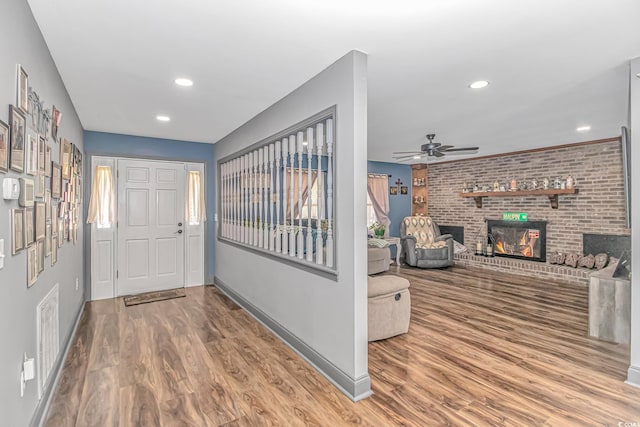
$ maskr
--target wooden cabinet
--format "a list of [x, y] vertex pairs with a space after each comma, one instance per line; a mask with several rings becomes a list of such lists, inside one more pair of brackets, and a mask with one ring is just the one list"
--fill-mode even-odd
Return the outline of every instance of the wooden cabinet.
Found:
[[427, 215], [427, 199], [428, 195], [427, 186], [427, 164], [417, 164], [411, 166], [412, 170], [412, 215]]

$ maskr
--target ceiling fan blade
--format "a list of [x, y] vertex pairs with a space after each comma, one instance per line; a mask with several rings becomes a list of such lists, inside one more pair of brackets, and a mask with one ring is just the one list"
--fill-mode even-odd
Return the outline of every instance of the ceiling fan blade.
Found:
[[438, 157], [444, 157], [445, 155], [444, 153], [437, 150], [434, 150], [433, 152], [433, 156]]
[[450, 152], [470, 151], [476, 151], [480, 148], [478, 147], [465, 147], [461, 148], [449, 148], [445, 150], [441, 150], [441, 151]]
[[438, 151], [446, 151], [453, 148], [455, 146], [448, 145], [444, 145], [437, 148]]
[[412, 154], [416, 155], [420, 154], [424, 154], [423, 152], [419, 151], [400, 151], [398, 152], [394, 152], [391, 154]]
[[424, 156], [423, 154], [417, 154], [415, 155], [410, 155], [391, 157], [395, 160], [407, 160], [412, 159], [416, 157], [420, 157], [420, 158]]

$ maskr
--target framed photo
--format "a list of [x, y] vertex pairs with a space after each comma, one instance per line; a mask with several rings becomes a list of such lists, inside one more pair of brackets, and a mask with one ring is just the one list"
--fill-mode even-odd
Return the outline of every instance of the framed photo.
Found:
[[35, 196], [39, 198], [43, 198], [45, 194], [45, 177], [43, 172], [39, 172], [37, 178], [37, 186], [35, 194]]
[[46, 224], [45, 233], [45, 238], [44, 242], [45, 250], [45, 256], [49, 256], [51, 255], [52, 241], [52, 231], [51, 224]]
[[47, 142], [45, 145], [45, 162], [44, 167], [45, 165], [45, 171], [44, 175], [47, 177], [51, 177], [51, 147]]
[[62, 178], [68, 180], [71, 175], [72, 148], [72, 144], [67, 140], [64, 137], [61, 141], [60, 158], [60, 164], [62, 172]]
[[34, 205], [35, 191], [35, 185], [32, 179], [23, 178], [19, 178], [20, 188], [19, 205], [23, 207], [31, 207]]
[[45, 213], [45, 220], [47, 224], [51, 224], [51, 194], [50, 189], [46, 188], [44, 193]]
[[21, 65], [17, 65], [17, 105], [24, 114], [28, 114], [28, 108], [29, 104], [28, 97], [28, 75], [24, 69]]
[[61, 248], [63, 244], [64, 240], [64, 223], [63, 219], [60, 219], [57, 224], [58, 224], [58, 231], [57, 236], [58, 248]]
[[61, 198], [61, 169], [58, 163], [52, 162], [51, 185], [51, 194], [52, 198], [57, 199]]
[[38, 171], [43, 174], [44, 174], [45, 170], [45, 150], [46, 142], [44, 136], [40, 135], [39, 134], [38, 143]]
[[10, 136], [9, 152], [10, 150], [10, 168], [17, 172], [24, 172], [24, 157], [26, 133], [26, 120], [24, 114], [20, 112], [17, 108], [10, 104], [9, 118]]
[[24, 209], [11, 209], [12, 233], [12, 255], [16, 255], [16, 254], [24, 249], [25, 236], [24, 233]]
[[53, 234], [57, 234], [58, 225], [58, 202], [56, 202], [52, 201], [51, 204], [50, 221], [52, 228], [52, 232]]
[[396, 186], [391, 186], [389, 187], [390, 195], [397, 195], [398, 193], [398, 187]]
[[38, 171], [38, 135], [30, 132], [27, 136], [26, 157], [26, 173], [30, 175], [36, 175]]
[[45, 244], [44, 240], [37, 242], [37, 257], [38, 275], [44, 271], [45, 255]]
[[56, 234], [52, 235], [51, 248], [51, 266], [53, 267], [57, 262], [58, 239], [58, 237]]
[[408, 186], [401, 186], [400, 189], [400, 194], [403, 195], [407, 195], [408, 193]]
[[0, 172], [8, 173], [9, 161], [9, 153], [8, 149], [10, 136], [9, 127], [7, 124], [0, 120]]
[[56, 109], [56, 107], [52, 105], [52, 114], [51, 135], [53, 139], [53, 140], [57, 142], [57, 136], [58, 130], [61, 120], [62, 114], [60, 110]]
[[35, 233], [34, 226], [35, 222], [34, 217], [34, 208], [24, 208], [24, 222], [25, 244], [26, 247], [30, 247], [35, 241]]
[[38, 271], [38, 264], [37, 255], [38, 251], [37, 249], [37, 245], [33, 245], [27, 248], [27, 287], [31, 287], [37, 281]]
[[44, 240], [45, 236], [46, 221], [45, 220], [45, 202], [35, 202], [35, 240], [40, 241]]

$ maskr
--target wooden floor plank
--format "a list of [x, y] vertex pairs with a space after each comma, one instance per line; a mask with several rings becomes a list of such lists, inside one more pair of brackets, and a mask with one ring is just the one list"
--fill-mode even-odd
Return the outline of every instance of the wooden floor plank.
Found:
[[596, 340], [587, 336], [588, 298], [586, 286], [459, 268], [425, 270], [394, 266], [387, 274], [401, 275], [411, 281], [412, 317], [408, 334], [369, 344], [369, 367], [374, 395], [354, 404], [287, 346], [214, 287], [187, 288], [187, 297], [125, 308], [121, 299], [86, 303], [47, 415], [45, 426], [102, 425], [141, 426], [298, 426], [395, 426], [449, 425], [454, 426], [537, 426], [608, 425], [640, 421], [640, 390], [623, 383], [629, 361], [629, 347]]

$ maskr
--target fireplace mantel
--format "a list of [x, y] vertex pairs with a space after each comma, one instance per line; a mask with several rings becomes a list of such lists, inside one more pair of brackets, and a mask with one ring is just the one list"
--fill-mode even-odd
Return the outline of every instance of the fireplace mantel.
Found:
[[549, 198], [552, 209], [558, 209], [558, 196], [563, 195], [578, 194], [578, 188], [573, 188], [571, 189], [550, 189], [532, 190], [493, 192], [466, 192], [460, 193], [460, 197], [467, 198], [474, 198], [477, 208], [482, 208], [482, 199], [485, 197], [522, 197], [541, 196], [545, 196]]

